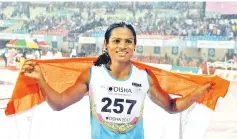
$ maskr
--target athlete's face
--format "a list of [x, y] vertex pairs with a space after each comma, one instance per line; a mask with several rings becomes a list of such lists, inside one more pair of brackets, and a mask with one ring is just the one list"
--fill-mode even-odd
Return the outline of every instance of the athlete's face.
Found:
[[108, 44], [107, 45], [105, 40], [105, 47], [106, 47], [112, 61], [123, 62], [128, 62], [133, 55], [135, 47], [134, 37], [130, 29], [129, 29], [125, 27], [117, 27], [119, 28], [114, 28], [111, 33]]

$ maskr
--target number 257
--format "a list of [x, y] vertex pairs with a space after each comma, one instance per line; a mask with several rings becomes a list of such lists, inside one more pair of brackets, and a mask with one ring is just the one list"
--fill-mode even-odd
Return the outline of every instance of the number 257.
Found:
[[[118, 107], [118, 109], [112, 109], [113, 111], [114, 112], [119, 114], [123, 112], [124, 108], [124, 102], [127, 103], [131, 104], [130, 105], [128, 109], [127, 114], [131, 114], [131, 112], [133, 108], [136, 103], [136, 100], [132, 100], [126, 99], [126, 101], [123, 99], [121, 99], [115, 98], [113, 106], [116, 107]], [[107, 112], [111, 113], [111, 109], [109, 109], [109, 108], [112, 103], [112, 102], [111, 98], [106, 97], [101, 100], [103, 102], [107, 102], [105, 106], [102, 106], [104, 107], [100, 110], [103, 112]]]

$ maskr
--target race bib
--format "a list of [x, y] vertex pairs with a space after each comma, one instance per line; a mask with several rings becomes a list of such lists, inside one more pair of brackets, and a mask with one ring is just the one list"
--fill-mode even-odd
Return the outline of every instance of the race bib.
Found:
[[95, 101], [97, 114], [98, 118], [102, 121], [106, 121], [106, 122], [122, 124], [127, 123], [132, 124], [136, 124], [140, 116], [144, 101], [144, 93], [141, 88], [140, 90], [136, 87], [131, 87], [111, 86], [101, 86], [101, 92], [104, 92], [98, 95], [97, 93]]

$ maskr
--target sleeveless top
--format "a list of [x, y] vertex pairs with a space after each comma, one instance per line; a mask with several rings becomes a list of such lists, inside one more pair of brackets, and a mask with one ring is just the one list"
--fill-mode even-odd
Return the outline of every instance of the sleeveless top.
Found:
[[143, 114], [144, 100], [146, 95], [149, 90], [149, 84], [148, 75], [145, 70], [141, 70], [131, 64], [131, 69], [128, 77], [122, 80], [117, 79], [112, 76], [106, 67], [103, 65], [101, 66], [92, 66], [90, 70], [89, 93], [90, 100], [91, 120], [91, 138], [94, 139], [144, 139], [143, 120]]

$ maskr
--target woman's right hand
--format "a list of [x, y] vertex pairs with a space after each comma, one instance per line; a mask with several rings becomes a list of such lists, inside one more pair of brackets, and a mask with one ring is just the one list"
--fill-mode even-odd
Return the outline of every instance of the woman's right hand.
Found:
[[42, 81], [43, 80], [43, 76], [40, 66], [35, 62], [31, 60], [26, 60], [26, 61], [23, 66], [21, 70], [21, 73], [26, 76], [34, 79], [38, 81]]

